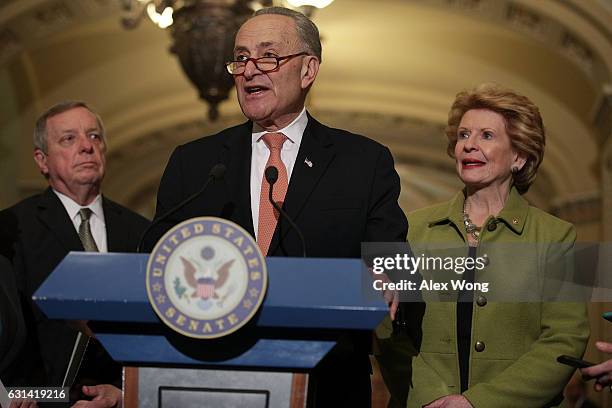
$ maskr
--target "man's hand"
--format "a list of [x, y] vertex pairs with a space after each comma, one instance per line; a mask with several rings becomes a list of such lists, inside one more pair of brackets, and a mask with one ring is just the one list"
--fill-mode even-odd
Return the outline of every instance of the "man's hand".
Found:
[[[584, 377], [591, 378], [596, 378], [594, 389], [599, 392], [605, 388], [603, 387], [612, 386], [612, 358], [597, 365], [581, 369], [581, 373]], [[606, 353], [612, 353], [612, 343], [598, 341], [596, 344], [597, 349]]]
[[[399, 305], [399, 296], [396, 290], [390, 290], [386, 289], [388, 290], [383, 291], [383, 296], [389, 307], [389, 317], [391, 317], [391, 321], [395, 320], [395, 314], [397, 313], [397, 309]], [[392, 282], [387, 275], [383, 273], [382, 275], [378, 275], [383, 282]]]
[[[383, 291], [383, 296], [389, 308], [389, 312], [391, 320], [394, 321], [399, 304], [399, 296], [397, 291], [392, 291], [387, 289]], [[374, 275], [370, 267], [370, 271], [372, 274], [374, 279], [380, 280], [384, 283], [388, 283], [393, 282], [389, 278], [385, 273]]]
[[472, 404], [462, 395], [455, 394], [451, 395], [448, 395], [435, 400], [424, 406], [421, 408], [473, 408]]
[[82, 389], [83, 393], [88, 396], [93, 397], [91, 401], [81, 400], [76, 402], [71, 408], [122, 408], [122, 394], [121, 390], [114, 386], [109, 384], [102, 384], [94, 386], [83, 386]]

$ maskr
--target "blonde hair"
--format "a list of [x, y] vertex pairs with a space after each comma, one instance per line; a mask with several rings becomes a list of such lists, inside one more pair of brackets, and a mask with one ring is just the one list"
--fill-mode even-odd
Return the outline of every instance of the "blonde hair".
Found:
[[469, 91], [463, 91], [457, 94], [449, 112], [445, 133], [448, 139], [447, 153], [453, 158], [458, 136], [457, 129], [464, 114], [468, 111], [474, 109], [486, 109], [500, 114], [504, 119], [506, 131], [510, 139], [512, 148], [527, 159], [525, 165], [518, 171], [512, 173], [514, 185], [520, 193], [524, 194], [535, 180], [537, 171], [543, 159], [545, 143], [545, 131], [543, 123], [538, 107], [526, 97], [517, 93], [512, 90], [493, 83], [484, 83]]

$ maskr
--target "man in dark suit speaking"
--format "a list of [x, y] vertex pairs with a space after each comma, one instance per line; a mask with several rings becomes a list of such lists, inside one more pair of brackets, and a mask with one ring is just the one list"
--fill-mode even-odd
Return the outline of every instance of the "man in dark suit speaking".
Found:
[[[260, 10], [244, 23], [236, 35], [233, 61], [227, 64], [228, 71], [234, 78], [240, 106], [248, 122], [177, 147], [169, 160], [158, 191], [156, 218], [176, 207], [182, 200], [200, 190], [212, 168], [221, 162], [226, 169], [223, 179], [210, 185], [205, 192], [176, 212], [152, 232], [146, 246], [150, 249], [163, 232], [179, 222], [192, 217], [208, 215], [219, 216], [236, 222], [255, 237], [262, 252], [268, 256], [302, 256], [302, 246], [299, 236], [275, 211], [268, 197], [270, 186], [264, 175], [264, 169], [274, 165], [278, 173], [273, 199], [282, 206], [304, 234], [307, 255], [311, 257], [335, 257], [360, 258], [362, 241], [406, 241], [407, 221], [397, 202], [400, 191], [400, 182], [389, 150], [373, 140], [321, 124], [305, 111], [305, 98], [316, 78], [321, 61], [321, 45], [317, 28], [306, 16], [291, 10], [273, 7]], [[321, 366], [311, 384], [318, 406], [370, 406], [369, 360], [366, 352], [353, 342], [349, 349], [333, 352]]]
[[[24, 352], [5, 379], [6, 384], [24, 386], [58, 386], [62, 384], [78, 332], [64, 322], [48, 320], [31, 300], [31, 296], [69, 251], [129, 252], [135, 250], [140, 236], [148, 223], [146, 219], [101, 195], [101, 185], [105, 172], [105, 157], [106, 143], [102, 120], [85, 103], [68, 101], [53, 106], [38, 119], [34, 135], [34, 159], [50, 186], [44, 192], [26, 199], [0, 213], [0, 252], [11, 260], [22, 301], [28, 333]], [[83, 388], [84, 393], [95, 400], [95, 407], [115, 407], [122, 394], [116, 386], [121, 384], [121, 370], [95, 341], [91, 341], [81, 373], [92, 386]], [[78, 284], [87, 285], [87, 271], [83, 271], [83, 281]], [[79, 406], [88, 406], [90, 402], [83, 401]]]

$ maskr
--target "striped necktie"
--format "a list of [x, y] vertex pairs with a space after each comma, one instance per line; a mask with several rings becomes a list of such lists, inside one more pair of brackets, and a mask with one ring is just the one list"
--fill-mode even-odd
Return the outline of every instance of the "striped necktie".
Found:
[[92, 214], [92, 210], [89, 208], [83, 208], [79, 210], [79, 214], [81, 218], [81, 222], [78, 233], [81, 241], [85, 250], [89, 252], [99, 252], [98, 248], [95, 241], [91, 231], [90, 218]]

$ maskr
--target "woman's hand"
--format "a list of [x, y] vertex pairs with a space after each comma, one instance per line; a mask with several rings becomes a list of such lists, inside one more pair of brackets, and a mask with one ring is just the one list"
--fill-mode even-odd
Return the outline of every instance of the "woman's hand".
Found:
[[[591, 378], [596, 378], [594, 388], [596, 391], [600, 391], [607, 386], [612, 386], [612, 358], [597, 365], [581, 369], [581, 373], [584, 377]], [[612, 343], [598, 341], [595, 346], [601, 351], [607, 353], [612, 353]]]
[[424, 406], [421, 408], [473, 408], [470, 402], [462, 395], [456, 394], [448, 395], [435, 400]]

